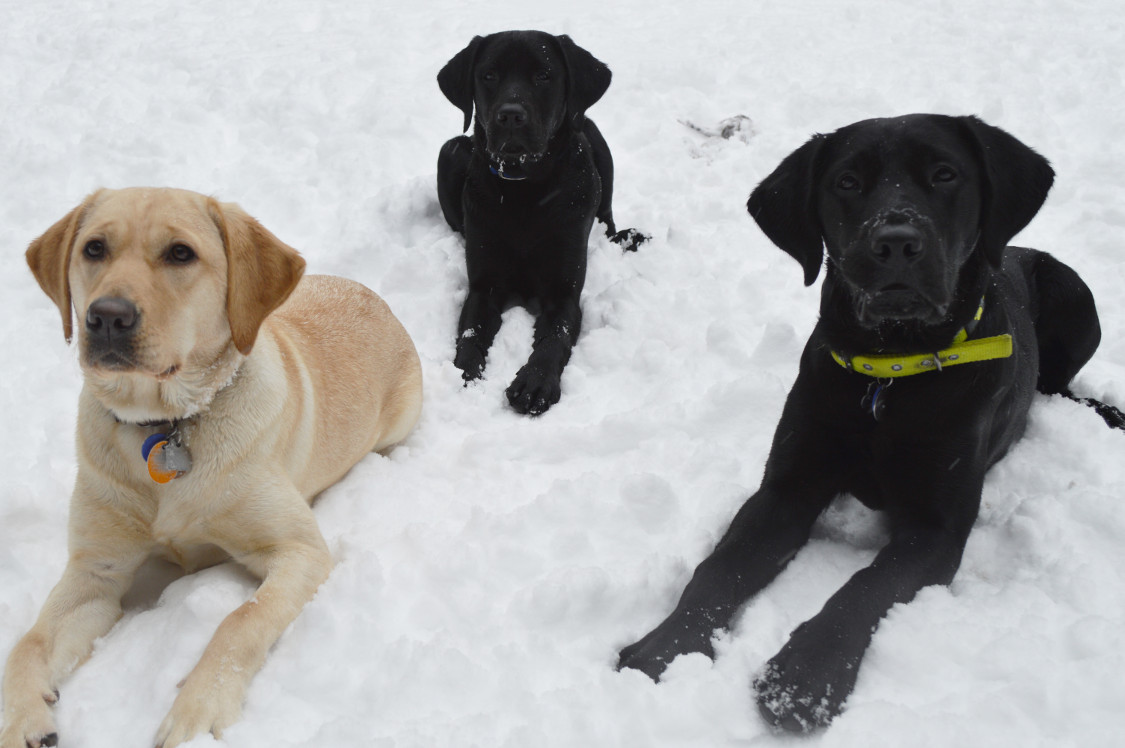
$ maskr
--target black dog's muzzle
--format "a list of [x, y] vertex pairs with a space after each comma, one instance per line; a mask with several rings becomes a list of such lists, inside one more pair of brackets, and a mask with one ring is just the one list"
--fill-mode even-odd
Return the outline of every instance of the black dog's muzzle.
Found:
[[857, 317], [862, 324], [877, 324], [884, 320], [902, 320], [913, 319], [928, 321], [944, 317], [949, 306], [945, 291], [947, 284], [942, 276], [948, 271], [941, 262], [937, 236], [932, 220], [911, 208], [900, 208], [881, 212], [865, 222], [844, 256], [841, 266], [853, 290]]

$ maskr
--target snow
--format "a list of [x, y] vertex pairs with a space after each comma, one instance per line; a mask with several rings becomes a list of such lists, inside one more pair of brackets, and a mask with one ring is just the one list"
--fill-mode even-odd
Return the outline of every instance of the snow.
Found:
[[[97, 186], [166, 185], [193, 189], [239, 203], [307, 258], [310, 270], [357, 278], [381, 293], [412, 334], [422, 358], [427, 400], [418, 430], [388, 456], [370, 456], [320, 499], [315, 512], [338, 565], [275, 648], [250, 688], [242, 719], [217, 743], [232, 746], [695, 746], [792, 744], [766, 729], [752, 701], [751, 679], [800, 623], [873, 554], [886, 537], [879, 519], [845, 497], [820, 520], [812, 542], [717, 642], [717, 658], [682, 656], [657, 686], [639, 672], [614, 672], [617, 652], [668, 614], [690, 574], [758, 482], [772, 432], [816, 312], [818, 292], [802, 287], [800, 268], [759, 233], [743, 207], [751, 188], [808, 137], [860, 119], [919, 111], [981, 115], [1050, 157], [1059, 177], [1045, 207], [1017, 241], [1055, 253], [1081, 273], [1099, 300], [1103, 346], [1075, 382], [1078, 391], [1125, 407], [1125, 180], [1125, 16], [1116, 0], [781, 2], [431, 2], [46, 1], [0, 5], [0, 158], [8, 177], [0, 187], [0, 297], [8, 323], [0, 333], [0, 658], [30, 626], [65, 562], [67, 502], [75, 474], [73, 428], [80, 377], [55, 311], [22, 263], [22, 249]], [[955, 581], [892, 610], [874, 637], [846, 711], [829, 729], [799, 742], [819, 746], [1121, 746], [1120, 716], [1125, 706], [1125, 437], [1075, 402], [1036, 397], [1026, 438], [988, 476], [980, 516]], [[589, 112], [614, 150], [616, 221], [654, 237], [636, 253], [623, 254], [594, 229], [582, 333], [564, 377], [562, 402], [538, 419], [507, 409], [503, 391], [530, 351], [532, 318], [520, 309], [506, 314], [482, 383], [464, 389], [452, 362], [456, 319], [466, 288], [462, 244], [441, 219], [434, 186], [437, 151], [463, 118], [438, 92], [435, 74], [476, 33], [535, 27], [569, 35], [614, 70], [610, 91]], [[185, 676], [225, 614], [254, 595], [255, 581], [231, 564], [182, 578], [158, 566], [130, 597], [127, 613], [63, 687], [56, 715], [65, 745], [147, 747]], [[750, 118], [730, 140], [704, 136], [738, 115]]]

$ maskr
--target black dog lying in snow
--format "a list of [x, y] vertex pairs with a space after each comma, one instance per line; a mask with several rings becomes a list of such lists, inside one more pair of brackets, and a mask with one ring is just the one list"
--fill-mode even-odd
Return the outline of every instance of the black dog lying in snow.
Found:
[[[851, 692], [874, 629], [892, 604], [909, 601], [923, 586], [951, 582], [978, 511], [985, 473], [1022, 434], [1034, 390], [1070, 395], [1067, 384], [1100, 343], [1100, 327], [1091, 293], [1075, 272], [1046, 253], [1005, 245], [1039, 211], [1054, 176], [1046, 160], [1005, 132], [972, 117], [913, 115], [855, 123], [827, 136], [818, 135], [788, 157], [750, 196], [748, 210], [769, 238], [803, 265], [806, 286], [817, 278], [825, 247], [828, 259], [819, 320], [802, 354], [798, 376], [784, 407], [759, 490], [742, 507], [712, 554], [699, 565], [672, 614], [650, 633], [621, 652], [619, 666], [637, 668], [656, 679], [679, 653], [701, 652], [713, 657], [712, 634], [728, 626], [741, 605], [766, 586], [808, 539], [813, 522], [835, 496], [845, 491], [889, 515], [892, 536], [871, 565], [855, 574], [814, 617], [800, 625], [755, 681], [759, 709], [769, 722], [797, 732], [829, 723]], [[1107, 422], [1121, 413], [1101, 405]]]
[[438, 159], [438, 198], [447, 223], [465, 237], [469, 290], [460, 315], [455, 362], [467, 382], [483, 375], [487, 353], [500, 326], [502, 310], [511, 303], [529, 304], [538, 309], [533, 352], [506, 392], [511, 406], [520, 413], [541, 414], [561, 398], [560, 377], [581, 328], [580, 294], [585, 280], [588, 238], [595, 217], [603, 223], [608, 237], [626, 249], [634, 249], [645, 237], [632, 230], [616, 231], [611, 209], [613, 164], [607, 143], [584, 111], [602, 97], [612, 78], [608, 68], [567, 37], [535, 31], [509, 31], [475, 38], [438, 73], [439, 88], [464, 114], [464, 129], [474, 122], [472, 137], [461, 135], [444, 144]]

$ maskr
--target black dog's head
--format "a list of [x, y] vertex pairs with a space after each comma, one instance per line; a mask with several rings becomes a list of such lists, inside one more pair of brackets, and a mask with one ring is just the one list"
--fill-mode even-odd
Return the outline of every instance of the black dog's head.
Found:
[[848, 295], [857, 322], [871, 329], [886, 321], [912, 320], [928, 326], [943, 321], [954, 301], [965, 270], [974, 258], [998, 269], [1007, 242], [1027, 224], [1043, 204], [1054, 177], [1047, 161], [1011, 135], [974, 117], [915, 114], [901, 117], [860, 121], [828, 135], [817, 135], [787, 158], [751, 194], [747, 209], [769, 238], [803, 265], [806, 286], [816, 279], [826, 248], [831, 281]]
[[586, 109], [600, 99], [609, 86], [611, 74], [608, 68], [565, 35], [557, 36], [538, 31], [508, 31], [472, 39], [468, 46], [453, 57], [438, 74], [438, 83], [443, 94], [464, 113], [464, 129], [468, 128], [476, 111], [475, 135], [501, 176], [516, 178], [546, 155], [551, 139], [564, 128], [581, 129]]

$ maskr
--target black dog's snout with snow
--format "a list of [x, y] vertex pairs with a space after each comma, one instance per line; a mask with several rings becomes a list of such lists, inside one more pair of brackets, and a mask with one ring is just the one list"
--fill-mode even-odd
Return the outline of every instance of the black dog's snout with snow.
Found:
[[926, 249], [924, 236], [919, 229], [908, 223], [887, 223], [873, 232], [869, 249], [870, 254], [879, 262], [889, 267], [913, 264], [920, 259]]
[[496, 115], [496, 121], [499, 126], [506, 128], [518, 128], [527, 125], [528, 113], [525, 107], [517, 103], [508, 103], [498, 107]]

